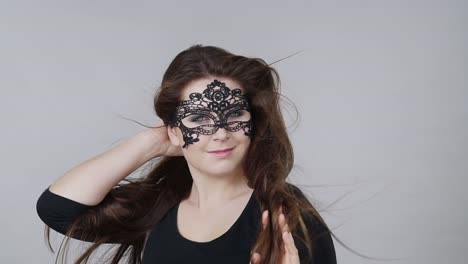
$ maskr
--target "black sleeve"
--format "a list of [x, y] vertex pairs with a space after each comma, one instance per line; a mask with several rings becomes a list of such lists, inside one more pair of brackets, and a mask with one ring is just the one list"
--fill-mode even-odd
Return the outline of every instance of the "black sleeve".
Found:
[[[49, 189], [50, 185], [49, 187], [45, 189], [38, 199], [36, 205], [36, 210], [38, 215], [43, 222], [48, 226], [54, 230], [64, 235], [65, 235], [71, 223], [79, 216], [94, 206], [86, 205], [51, 192]], [[73, 238], [82, 240], [82, 239], [75, 237]]]
[[313, 255], [313, 261], [309, 264], [336, 264], [337, 262], [335, 249], [331, 235], [329, 231], [328, 227], [324, 226], [322, 223], [317, 220], [315, 224], [315, 228], [313, 228], [314, 232], [312, 235], [313, 243], [312, 251]]
[[303, 217], [303, 218], [308, 229], [309, 236], [312, 240], [312, 259], [305, 258], [308, 256], [307, 248], [305, 244], [303, 233], [298, 231], [295, 235], [294, 241], [299, 254], [300, 262], [302, 264], [335, 264], [337, 263], [335, 250], [333, 241], [330, 233], [327, 227], [322, 224], [318, 219], [313, 218], [309, 216]]

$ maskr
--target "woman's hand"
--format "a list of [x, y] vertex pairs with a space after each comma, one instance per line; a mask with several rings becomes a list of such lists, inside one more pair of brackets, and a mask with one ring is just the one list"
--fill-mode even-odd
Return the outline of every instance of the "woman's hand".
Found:
[[155, 127], [140, 132], [138, 136], [143, 138], [146, 143], [147, 148], [149, 149], [147, 155], [147, 160], [154, 159], [152, 158], [163, 156], [183, 156], [182, 147], [173, 145], [170, 140], [168, 135], [167, 128], [162, 121], [158, 121]]
[[[300, 264], [299, 258], [298, 251], [294, 243], [294, 239], [289, 231], [289, 227], [286, 220], [284, 214], [282, 213], [282, 209], [280, 206], [280, 214], [278, 218], [279, 230], [281, 230], [282, 234], [283, 241], [282, 245], [283, 251], [283, 255], [281, 259], [280, 264]], [[262, 260], [261, 256], [258, 252], [254, 252], [251, 259], [250, 264], [260, 264]], [[268, 212], [269, 211], [265, 210], [262, 215], [262, 226], [264, 230], [267, 227], [268, 223]]]

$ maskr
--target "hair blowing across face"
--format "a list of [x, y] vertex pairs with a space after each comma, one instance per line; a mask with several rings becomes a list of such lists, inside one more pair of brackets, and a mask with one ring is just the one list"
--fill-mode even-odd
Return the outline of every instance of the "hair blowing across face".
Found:
[[[251, 106], [251, 112], [254, 122], [254, 134], [248, 151], [242, 165], [248, 179], [248, 185], [254, 190], [262, 211], [269, 210], [270, 223], [265, 230], [260, 230], [251, 252], [260, 252], [264, 264], [276, 264], [281, 255], [281, 232], [277, 231], [278, 226], [277, 221], [271, 219], [278, 219], [281, 204], [291, 232], [308, 250], [308, 257], [311, 257], [313, 244], [307, 228], [305, 219], [310, 216], [326, 225], [314, 207], [297, 187], [285, 182], [294, 164], [293, 150], [280, 109], [279, 76], [275, 69], [259, 58], [250, 58], [233, 54], [219, 47], [195, 45], [179, 53], [172, 61], [164, 74], [161, 84], [154, 98], [154, 107], [158, 117], [162, 119], [165, 125], [169, 125], [178, 102], [181, 98], [183, 88], [190, 82], [201, 78], [224, 77], [233, 79], [242, 86]], [[166, 213], [171, 208], [189, 195], [193, 181], [185, 158], [180, 156], [174, 157], [158, 157], [156, 164], [147, 175], [135, 180], [123, 179], [128, 183], [120, 183], [108, 193], [102, 202], [84, 213], [71, 225], [67, 235], [67, 244], [70, 236], [94, 243], [73, 263], [83, 263], [102, 243], [115, 243], [119, 245], [112, 257], [111, 264], [117, 264], [125, 254], [131, 264], [141, 263], [144, 247], [147, 237], [154, 226]]]

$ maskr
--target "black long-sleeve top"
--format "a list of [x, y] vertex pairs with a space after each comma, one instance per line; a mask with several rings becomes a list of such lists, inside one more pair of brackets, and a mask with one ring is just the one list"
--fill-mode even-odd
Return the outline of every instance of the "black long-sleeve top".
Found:
[[[185, 238], [177, 230], [177, 212], [179, 204], [172, 207], [151, 232], [146, 242], [143, 254], [143, 264], [190, 263], [199, 263], [208, 264], [212, 263], [237, 264], [248, 264], [251, 257], [251, 250], [261, 227], [261, 217], [259, 205], [253, 193], [240, 216], [227, 232], [210, 242], [196, 242]], [[36, 209], [39, 216], [44, 223], [54, 230], [65, 235], [69, 224], [87, 210], [92, 207], [53, 193], [47, 188], [37, 200]], [[307, 223], [313, 242], [313, 259], [306, 264], [336, 264], [336, 256], [333, 242], [327, 228], [317, 220], [313, 222], [310, 217]], [[294, 237], [296, 247], [298, 248], [301, 264], [305, 263], [303, 259], [307, 253], [304, 245], [300, 243]]]

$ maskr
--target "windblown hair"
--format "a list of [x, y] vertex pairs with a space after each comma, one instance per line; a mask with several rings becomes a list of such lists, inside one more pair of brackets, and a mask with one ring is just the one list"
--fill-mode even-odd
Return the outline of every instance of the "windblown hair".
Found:
[[[252, 250], [261, 254], [263, 264], [276, 264], [282, 253], [281, 245], [282, 241], [277, 222], [281, 205], [291, 232], [307, 249], [309, 259], [312, 253], [313, 240], [308, 229], [308, 219], [318, 220], [335, 237], [312, 204], [298, 187], [286, 182], [294, 163], [293, 149], [287, 131], [280, 107], [280, 79], [277, 71], [261, 59], [235, 55], [219, 47], [195, 45], [179, 53], [170, 64], [164, 74], [161, 84], [154, 97], [154, 106], [157, 116], [163, 120], [165, 126], [169, 126], [176, 106], [181, 99], [183, 89], [191, 82], [201, 78], [223, 77], [233, 79], [242, 86], [251, 106], [251, 113], [254, 120], [254, 135], [242, 164], [247, 177], [249, 187], [253, 188], [261, 210], [269, 210], [269, 221], [268, 228], [260, 230]], [[122, 257], [126, 256], [131, 264], [141, 263], [145, 244], [151, 230], [171, 208], [189, 195], [193, 181], [186, 160], [182, 155], [169, 157], [158, 157], [158, 164], [145, 176], [134, 180], [124, 179], [127, 183], [118, 183], [99, 204], [89, 209], [71, 224], [66, 235], [68, 241], [71, 237], [94, 243], [73, 263], [87, 263], [91, 254], [104, 243], [112, 243], [119, 244], [111, 263], [117, 264]], [[49, 228], [45, 227], [50, 246]]]

